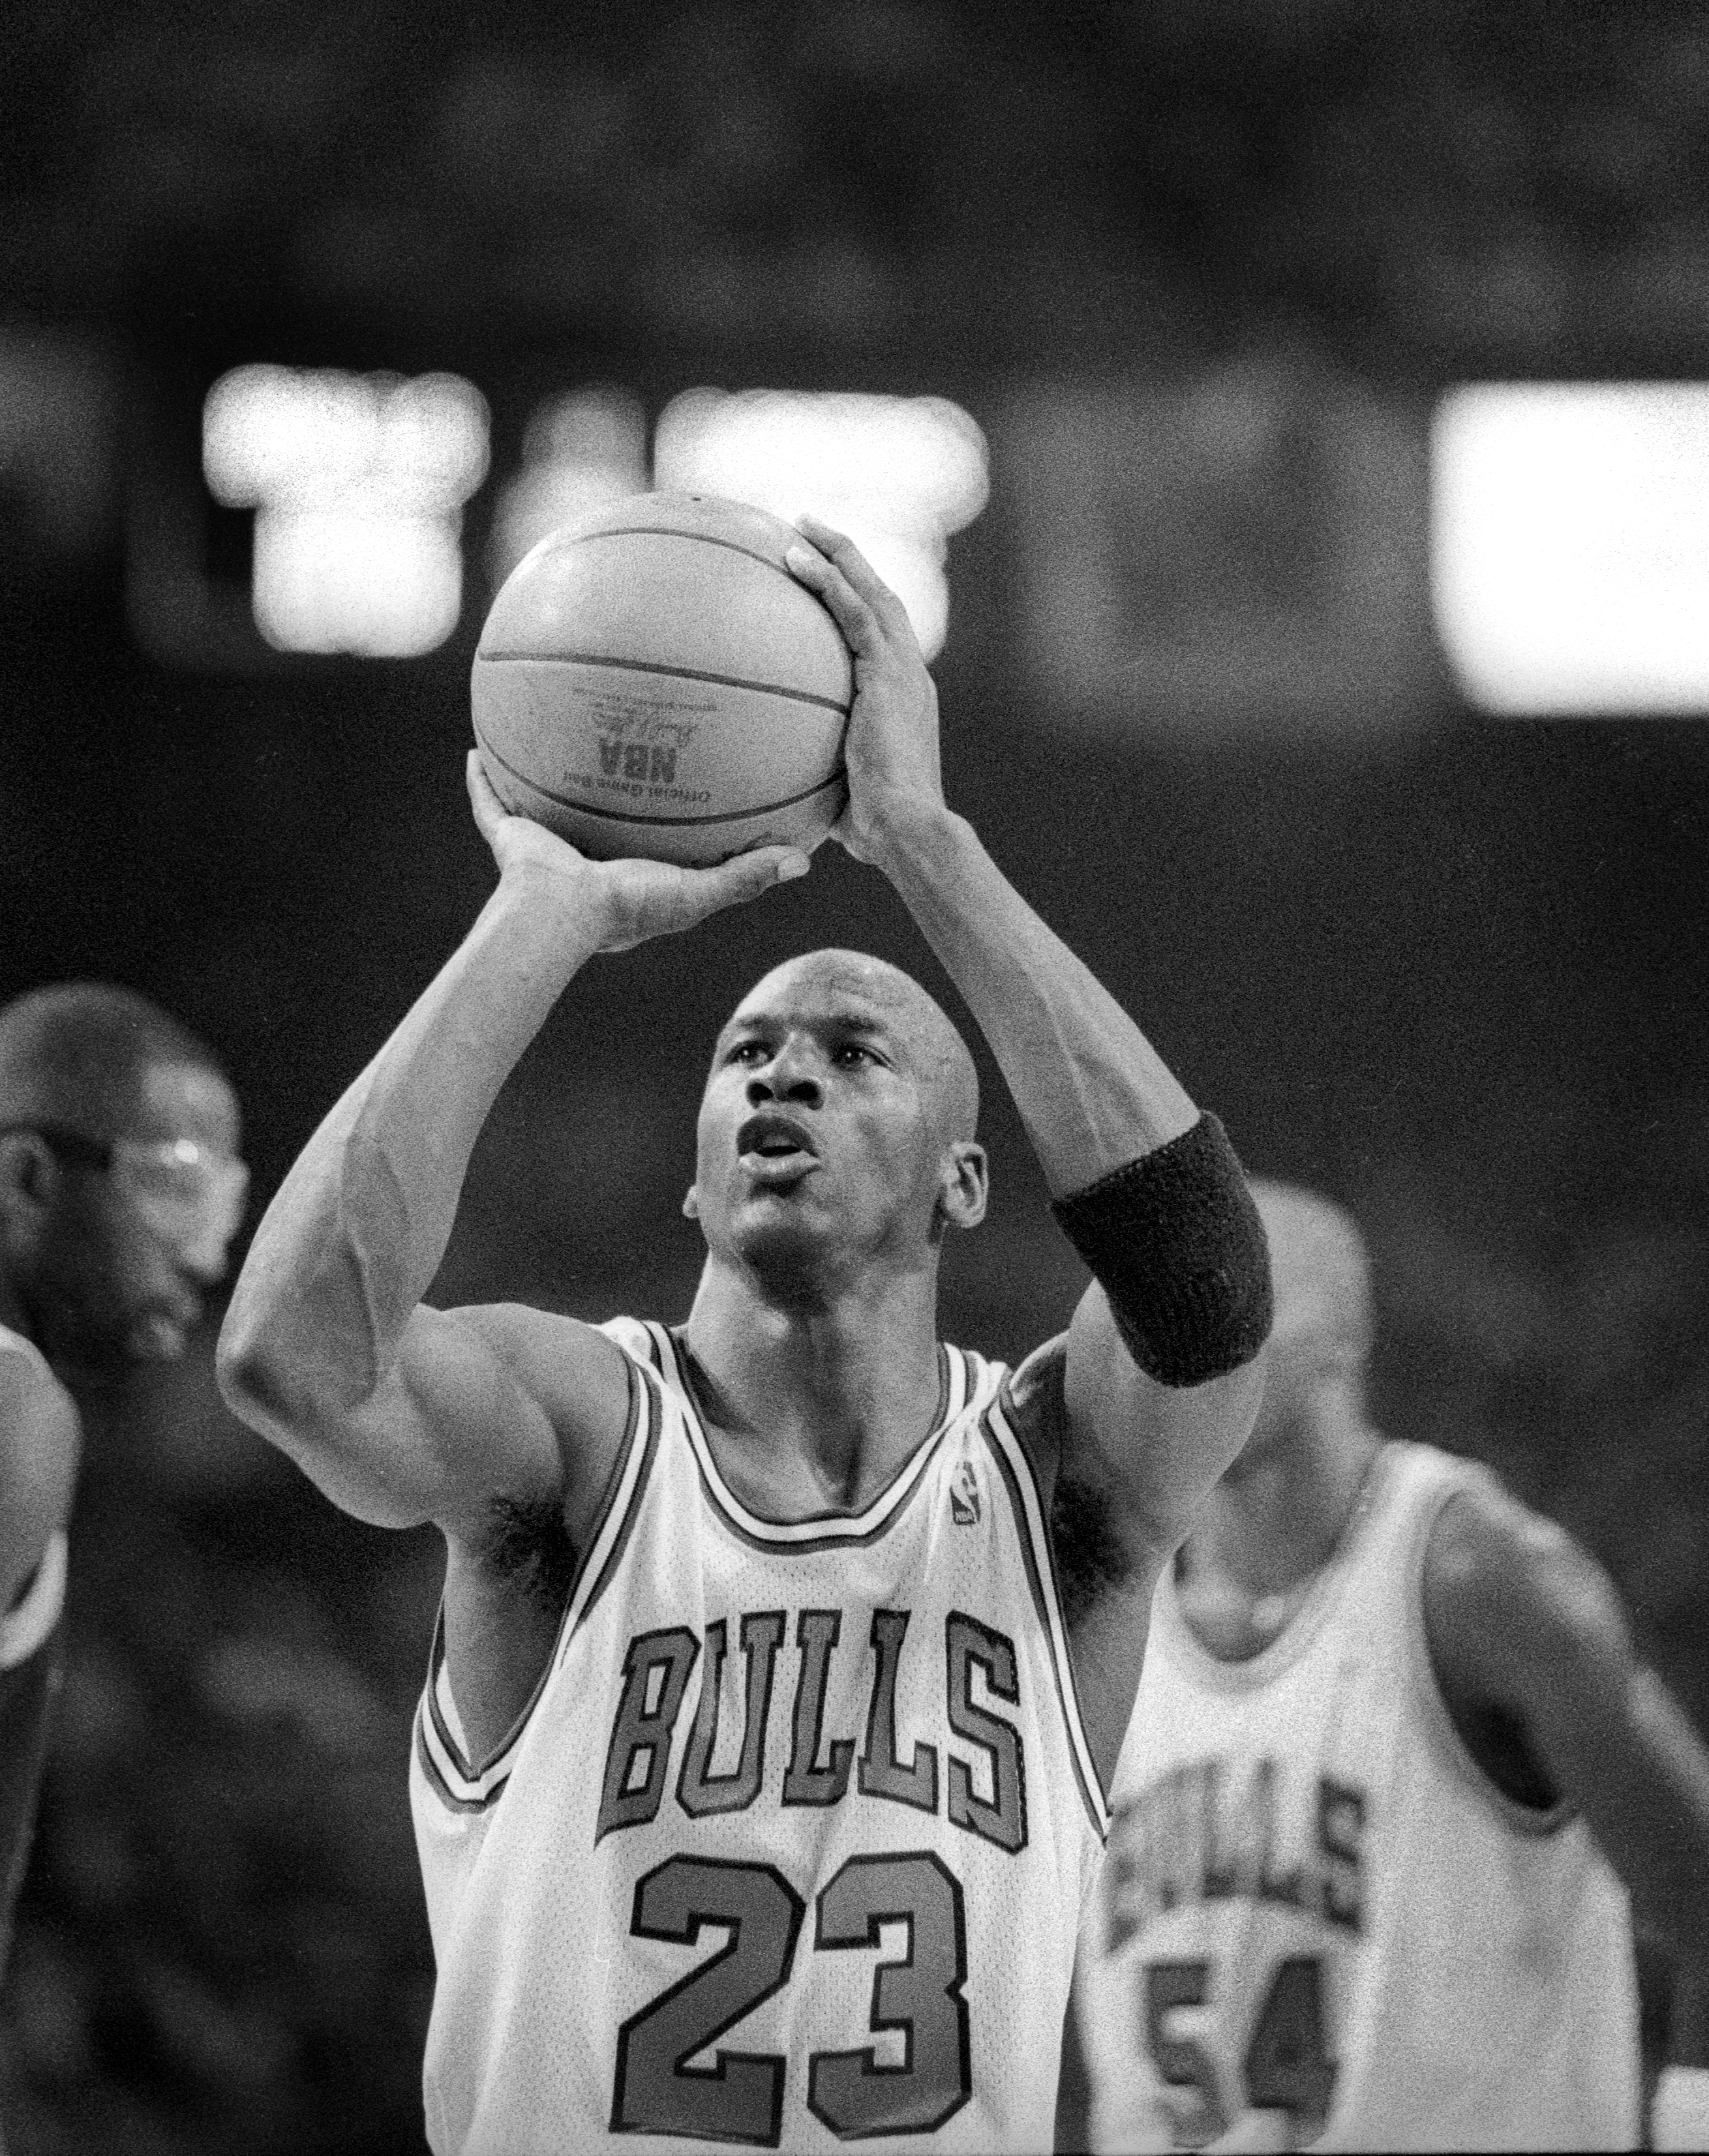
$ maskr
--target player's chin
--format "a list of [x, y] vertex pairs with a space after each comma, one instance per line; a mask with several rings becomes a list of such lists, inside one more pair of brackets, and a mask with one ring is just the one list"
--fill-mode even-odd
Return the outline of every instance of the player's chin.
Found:
[[833, 1225], [810, 1207], [794, 1203], [776, 1193], [766, 1193], [741, 1206], [730, 1224], [729, 1243], [735, 1255], [745, 1265], [774, 1285], [793, 1273], [816, 1276], [838, 1241]]

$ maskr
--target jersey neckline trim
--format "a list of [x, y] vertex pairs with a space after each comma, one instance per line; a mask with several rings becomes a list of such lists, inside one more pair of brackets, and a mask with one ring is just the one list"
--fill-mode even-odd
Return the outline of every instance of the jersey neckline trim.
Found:
[[1011, 1500], [1029, 1587], [1050, 1651], [1053, 1671], [1075, 1776], [1089, 1820], [1101, 1844], [1108, 1840], [1110, 1812], [1084, 1726], [1047, 1519], [1031, 1460], [1007, 1419], [999, 1397], [981, 1415], [979, 1424]]
[[772, 1520], [753, 1512], [730, 1490], [713, 1455], [679, 1342], [672, 1329], [652, 1319], [642, 1321], [659, 1376], [677, 1404], [704, 1490], [717, 1512], [739, 1537], [757, 1547], [808, 1552], [869, 1544], [896, 1522], [924, 1481], [928, 1464], [949, 1429], [978, 1399], [982, 1382], [981, 1372], [968, 1352], [939, 1342], [939, 1396], [934, 1424], [877, 1496], [858, 1513], [824, 1512], [788, 1522]]

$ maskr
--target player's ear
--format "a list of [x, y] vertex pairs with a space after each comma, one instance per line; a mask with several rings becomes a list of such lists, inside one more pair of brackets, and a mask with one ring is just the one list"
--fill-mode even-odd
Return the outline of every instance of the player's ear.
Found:
[[945, 1224], [966, 1229], [976, 1226], [985, 1216], [988, 1197], [988, 1164], [985, 1148], [973, 1140], [956, 1141], [945, 1150], [939, 1178], [939, 1214]]
[[0, 1209], [9, 1224], [41, 1216], [52, 1204], [58, 1186], [59, 1167], [46, 1142], [34, 1132], [22, 1129], [0, 1136]]
[[682, 1210], [684, 1217], [692, 1220], [699, 1220], [699, 1205], [697, 1186], [691, 1183], [682, 1201]]

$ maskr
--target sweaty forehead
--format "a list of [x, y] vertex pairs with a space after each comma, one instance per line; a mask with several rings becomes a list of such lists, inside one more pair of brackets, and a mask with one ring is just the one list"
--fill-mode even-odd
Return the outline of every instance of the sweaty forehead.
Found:
[[857, 1026], [875, 1026], [903, 1038], [924, 1038], [945, 1022], [931, 998], [907, 975], [883, 961], [855, 952], [821, 952], [787, 962], [762, 978], [744, 998], [724, 1029], [762, 1019], [803, 1021], [816, 1024], [845, 1020]]

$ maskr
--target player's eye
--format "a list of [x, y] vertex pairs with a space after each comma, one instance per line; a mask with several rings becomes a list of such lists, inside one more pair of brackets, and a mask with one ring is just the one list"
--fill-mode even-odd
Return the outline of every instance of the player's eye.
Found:
[[726, 1061], [734, 1064], [745, 1064], [764, 1060], [768, 1052], [764, 1043], [757, 1039], [751, 1038], [734, 1043], [728, 1052]]
[[879, 1060], [872, 1050], [858, 1043], [847, 1042], [839, 1045], [835, 1052], [835, 1060], [840, 1063], [862, 1061], [876, 1062]]

